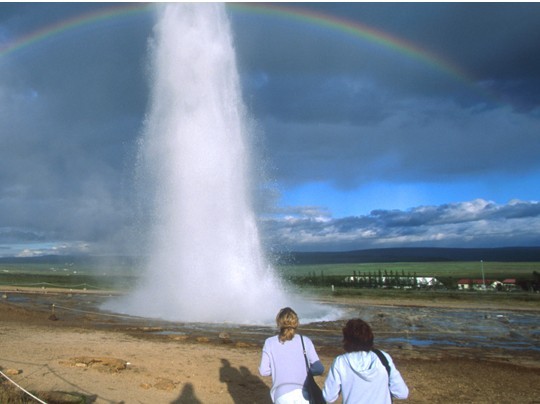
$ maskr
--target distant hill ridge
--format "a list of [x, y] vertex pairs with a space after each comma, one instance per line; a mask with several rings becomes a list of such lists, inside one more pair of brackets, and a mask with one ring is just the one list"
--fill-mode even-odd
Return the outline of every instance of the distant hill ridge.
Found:
[[344, 263], [366, 263], [389, 262], [434, 262], [457, 261], [478, 261], [482, 260], [496, 262], [540, 262], [540, 247], [504, 247], [502, 248], [391, 248], [359, 250], [340, 252], [291, 252], [278, 258], [278, 262], [282, 264], [321, 264]]
[[86, 264], [94, 265], [102, 263], [109, 263], [113, 262], [125, 265], [130, 265], [136, 262], [141, 257], [117, 256], [101, 256], [79, 255], [41, 255], [43, 256], [21, 257], [0, 257], [0, 264], [5, 263], [14, 264], [18, 263], [25, 264], [52, 264], [60, 265], [69, 263]]
[[[521, 262], [540, 262], [540, 247], [504, 247], [500, 248], [393, 248], [371, 249], [337, 252], [292, 252], [277, 254], [275, 261], [279, 264], [296, 264], [300, 265], [313, 264], [354, 263], [399, 262], [430, 262], [463, 261]], [[96, 264], [114, 262], [125, 265], [133, 265], [143, 257], [111, 256], [81, 256], [47, 255], [34, 257], [0, 257], [0, 263], [44, 263], [53, 264], [76, 263]]]

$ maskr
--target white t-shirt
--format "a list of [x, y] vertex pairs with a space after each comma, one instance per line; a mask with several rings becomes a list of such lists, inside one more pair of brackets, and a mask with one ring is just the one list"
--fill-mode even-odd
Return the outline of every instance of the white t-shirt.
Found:
[[[259, 373], [263, 376], [272, 376], [273, 384], [270, 393], [273, 401], [282, 395], [297, 389], [302, 389], [307, 376], [306, 366], [303, 351], [301, 339], [299, 335], [295, 335], [292, 340], [281, 343], [277, 335], [266, 339], [262, 352], [261, 362], [259, 368]], [[308, 337], [303, 336], [304, 345], [310, 366], [318, 361], [320, 366], [319, 358], [312, 342]], [[323, 369], [319, 372], [317, 374], [322, 373]]]

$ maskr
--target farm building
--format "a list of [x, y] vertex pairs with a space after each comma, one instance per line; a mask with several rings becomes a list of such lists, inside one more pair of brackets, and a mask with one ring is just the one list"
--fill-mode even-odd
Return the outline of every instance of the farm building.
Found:
[[518, 289], [517, 280], [514, 278], [509, 278], [502, 281], [502, 286], [504, 290], [514, 290]]
[[486, 289], [493, 289], [497, 288], [497, 283], [501, 283], [494, 280], [484, 279], [486, 280], [480, 279], [459, 279], [458, 282], [458, 289], [463, 290], [480, 290], [484, 288], [484, 284]]
[[439, 286], [442, 284], [434, 277], [416, 277], [416, 281], [417, 287], [421, 288], [426, 287], [426, 288]]

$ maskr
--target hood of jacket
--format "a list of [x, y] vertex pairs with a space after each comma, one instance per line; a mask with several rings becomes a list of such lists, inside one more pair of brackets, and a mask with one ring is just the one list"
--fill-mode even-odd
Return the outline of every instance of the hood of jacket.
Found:
[[376, 375], [380, 372], [380, 368], [377, 368], [377, 366], [380, 361], [375, 353], [371, 352], [359, 351], [361, 352], [351, 352], [344, 355], [344, 361], [352, 370], [355, 373], [364, 380], [369, 381], [373, 380]]

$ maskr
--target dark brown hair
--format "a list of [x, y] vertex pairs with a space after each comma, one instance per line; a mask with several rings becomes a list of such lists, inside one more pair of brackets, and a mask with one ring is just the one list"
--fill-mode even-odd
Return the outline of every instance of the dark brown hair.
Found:
[[342, 330], [343, 334], [343, 345], [346, 352], [365, 351], [369, 351], [373, 349], [373, 345], [374, 337], [371, 328], [368, 323], [360, 319], [350, 319]]

